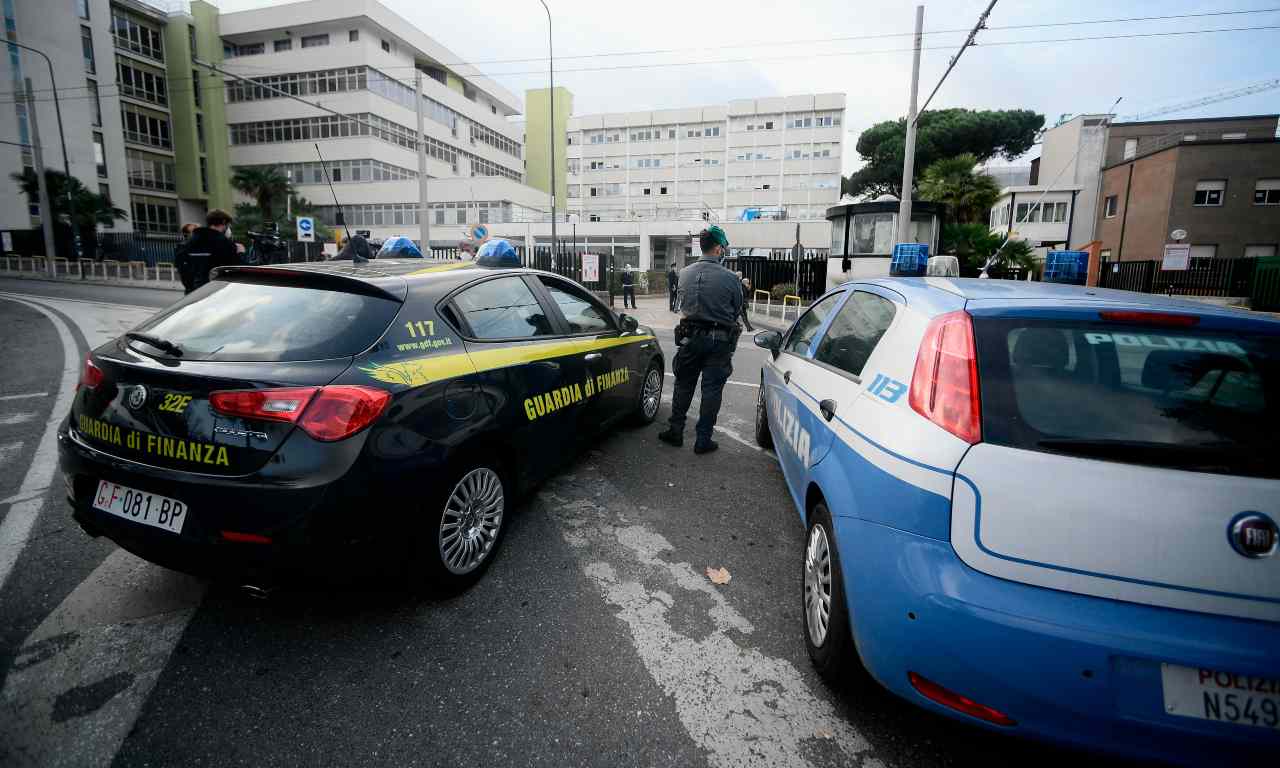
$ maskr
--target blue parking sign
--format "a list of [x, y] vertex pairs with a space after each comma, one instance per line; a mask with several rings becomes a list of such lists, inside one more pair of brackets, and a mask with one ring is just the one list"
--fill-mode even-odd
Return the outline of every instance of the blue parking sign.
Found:
[[311, 217], [303, 217], [301, 216], [296, 218], [296, 226], [297, 240], [305, 242], [314, 242], [315, 238], [314, 219]]

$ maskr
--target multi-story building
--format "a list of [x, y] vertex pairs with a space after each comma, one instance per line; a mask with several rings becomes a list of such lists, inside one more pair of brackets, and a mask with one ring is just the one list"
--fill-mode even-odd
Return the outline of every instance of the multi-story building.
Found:
[[823, 220], [828, 207], [839, 199], [845, 97], [842, 93], [738, 100], [721, 105], [642, 112], [573, 116], [567, 120], [566, 175], [566, 211], [584, 221], [661, 220]]
[[[7, 38], [43, 51], [52, 61], [57, 84], [63, 138], [58, 135], [59, 123], [47, 66], [40, 56], [14, 48], [3, 62], [16, 92], [26, 77], [33, 81], [45, 168], [63, 170], [62, 144], [65, 140], [71, 173], [90, 189], [106, 195], [129, 216], [113, 224], [113, 229], [175, 232], [183, 221], [201, 221], [208, 205], [231, 205], [220, 91], [215, 80], [212, 99], [202, 100], [191, 63], [196, 40], [211, 48], [216, 38], [216, 8], [200, 0], [168, 10], [134, 0], [85, 0], [51, 5], [27, 0], [5, 3]], [[11, 97], [12, 110], [1, 110], [0, 130], [12, 144], [0, 145], [0, 166], [9, 174], [34, 165], [28, 145], [32, 139], [26, 105]], [[0, 194], [0, 224], [14, 229], [39, 226], [39, 212], [10, 184]]]
[[[327, 181], [332, 181], [349, 227], [371, 230], [375, 237], [418, 234], [418, 175], [415, 72], [421, 73], [427, 158], [429, 222], [433, 245], [457, 245], [463, 225], [524, 219], [548, 204], [546, 195], [524, 185], [523, 128], [508, 119], [523, 109], [519, 99], [473, 67], [455, 63], [463, 59], [375, 0], [308, 0], [296, 3], [225, 14], [219, 19], [225, 69], [262, 85], [231, 79], [225, 81], [231, 164], [236, 167], [277, 165], [290, 174], [298, 194], [316, 205], [320, 220], [336, 225], [336, 211]], [[282, 90], [309, 102], [320, 101], [343, 117], [281, 95]]]
[[1185, 232], [1184, 242], [1191, 243], [1191, 257], [1229, 258], [1276, 255], [1280, 242], [1280, 141], [1277, 137], [1278, 115], [1113, 124], [1102, 174], [1096, 238], [1101, 242], [1101, 258], [1114, 261], [1160, 259], [1175, 230]]

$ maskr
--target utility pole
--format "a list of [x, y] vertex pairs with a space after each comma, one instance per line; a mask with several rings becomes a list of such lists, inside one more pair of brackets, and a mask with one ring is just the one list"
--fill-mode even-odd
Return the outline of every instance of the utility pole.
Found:
[[38, 202], [41, 214], [41, 222], [46, 258], [46, 271], [52, 275], [53, 267], [53, 258], [56, 254], [53, 226], [54, 214], [48, 195], [37, 114], [31, 79], [25, 77], [25, 95], [30, 126], [34, 168], [38, 183]]
[[909, 242], [911, 218], [915, 152], [917, 106], [924, 9], [924, 5], [918, 5], [916, 12], [912, 74], [910, 90], [909, 112], [906, 123], [906, 133], [904, 149], [904, 164], [896, 242], [901, 243]]
[[286, 195], [286, 225], [293, 220], [291, 209], [292, 198], [293, 194], [292, 187], [292, 175], [291, 170], [286, 170], [286, 177], [289, 183], [288, 185], [289, 189]]
[[423, 103], [424, 97], [422, 77], [422, 72], [415, 66], [416, 118], [416, 125], [418, 136], [417, 158], [418, 166], [419, 196], [419, 223], [421, 250], [424, 256], [431, 258], [429, 233], [428, 184], [426, 145], [424, 133], [424, 118]]
[[540, 0], [546, 12], [548, 23], [549, 61], [549, 110], [550, 164], [551, 224], [552, 258], [555, 259], [556, 243], [556, 220], [555, 145], [554, 76], [554, 64], [551, 14], [545, 0]]

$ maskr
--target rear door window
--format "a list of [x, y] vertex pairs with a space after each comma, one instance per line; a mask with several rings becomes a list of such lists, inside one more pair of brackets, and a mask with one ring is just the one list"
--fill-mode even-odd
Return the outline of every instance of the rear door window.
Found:
[[816, 334], [829, 314], [843, 296], [844, 292], [837, 292], [820, 300], [798, 319], [792, 328], [784, 345], [784, 350], [803, 357], [807, 357]]
[[487, 340], [527, 338], [554, 334], [550, 319], [524, 280], [519, 275], [483, 281], [465, 289], [452, 300], [462, 315], [474, 338]]
[[542, 276], [541, 280], [547, 289], [552, 299], [564, 317], [570, 333], [601, 333], [613, 330], [613, 323], [607, 310], [565, 282]]
[[864, 366], [892, 322], [895, 314], [895, 308], [893, 302], [865, 291], [855, 291], [834, 318], [820, 342], [814, 355], [815, 361], [831, 366], [854, 376], [860, 376]]
[[[340, 358], [359, 354], [379, 339], [398, 312], [401, 303], [390, 299], [342, 291], [286, 285], [214, 280], [205, 290], [192, 294], [165, 313], [141, 325], [137, 331], [177, 345], [182, 349], [181, 360], [234, 361], [298, 361]], [[134, 340], [128, 344], [147, 354], [164, 355], [146, 343]]]
[[1070, 321], [977, 317], [974, 324], [978, 354], [984, 440], [1009, 446], [1125, 462], [1220, 473], [1280, 477], [1280, 464], [1274, 461], [1274, 437], [1280, 427], [1280, 337], [1246, 333]]

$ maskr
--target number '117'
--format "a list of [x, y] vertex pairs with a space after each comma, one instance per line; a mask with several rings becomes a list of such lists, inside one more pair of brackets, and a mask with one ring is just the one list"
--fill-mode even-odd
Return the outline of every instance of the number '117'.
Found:
[[427, 321], [414, 321], [406, 322], [405, 325], [410, 334], [411, 338], [415, 338], [418, 336], [434, 336], [434, 322], [429, 320]]

